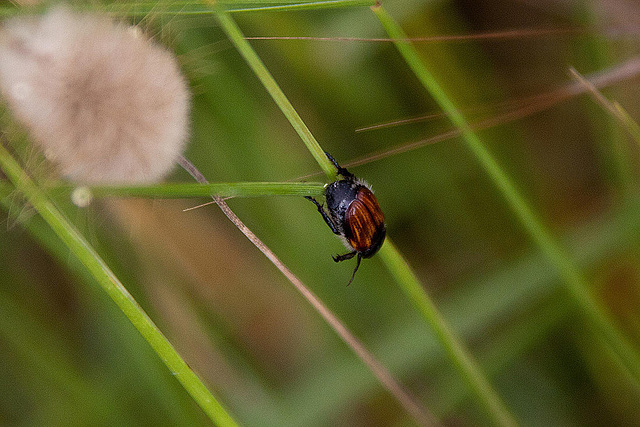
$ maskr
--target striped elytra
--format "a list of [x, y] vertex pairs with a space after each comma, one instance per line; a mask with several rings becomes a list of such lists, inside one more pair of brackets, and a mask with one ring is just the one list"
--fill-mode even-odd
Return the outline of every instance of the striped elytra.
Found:
[[353, 248], [358, 252], [362, 252], [364, 258], [368, 258], [375, 254], [381, 245], [385, 235], [384, 217], [377, 200], [372, 191], [365, 187], [362, 187], [357, 190], [356, 199], [352, 201], [347, 210], [345, 217], [345, 236]]

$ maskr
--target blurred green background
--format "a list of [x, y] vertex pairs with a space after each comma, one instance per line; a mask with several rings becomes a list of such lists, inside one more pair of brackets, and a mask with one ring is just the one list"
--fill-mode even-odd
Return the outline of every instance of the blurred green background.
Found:
[[[366, 368], [267, 260], [213, 206], [182, 212], [201, 200], [100, 200], [81, 210], [62, 198], [57, 201], [158, 325], [242, 425], [404, 425], [413, 422]], [[387, 230], [455, 330], [461, 335], [515, 416], [525, 425], [640, 425], [639, 389], [575, 311], [559, 282], [558, 275], [523, 230], [488, 177], [458, 138], [451, 139], [349, 168], [372, 185], [387, 218]], [[126, 319], [18, 194], [3, 197], [3, 227], [0, 237], [0, 425], [206, 425], [208, 420]], [[585, 94], [529, 116], [478, 133], [546, 224], [579, 263], [593, 294], [612, 314], [619, 328], [639, 347], [640, 199], [637, 192], [639, 146], [626, 137], [621, 125]], [[517, 100], [551, 91], [572, 82], [567, 69], [572, 66], [585, 75], [621, 64], [638, 54], [637, 38], [629, 24], [640, 15], [640, 5], [623, 1], [388, 1], [383, 4], [410, 36], [477, 35], [468, 41], [415, 42], [420, 54], [437, 64], [436, 76], [472, 123], [494, 118], [525, 104]], [[377, 258], [364, 261], [352, 285], [346, 287], [353, 263], [334, 264], [330, 256], [345, 251], [310, 203], [294, 196], [230, 200], [235, 212], [345, 323], [390, 371], [447, 425], [481, 425], [487, 422], [430, 332]], [[443, 117], [361, 132], [357, 128], [440, 112], [391, 43], [336, 40], [256, 40], [251, 43], [324, 149], [342, 163], [449, 132], [453, 126]], [[320, 171], [285, 118], [209, 14], [168, 15], [158, 10], [135, 18], [140, 27], [177, 53], [193, 90], [192, 135], [187, 156], [212, 182], [284, 181]], [[368, 6], [293, 12], [254, 12], [233, 14], [246, 36], [387, 37]], [[638, 78], [618, 82], [603, 93], [618, 102], [635, 118], [640, 117]], [[542, 31], [510, 38], [483, 39], [481, 34], [512, 29], [567, 30], [551, 34]], [[144, 4], [128, 3], [117, 9], [129, 17]], [[176, 171], [171, 181], [191, 181], [186, 172]]]

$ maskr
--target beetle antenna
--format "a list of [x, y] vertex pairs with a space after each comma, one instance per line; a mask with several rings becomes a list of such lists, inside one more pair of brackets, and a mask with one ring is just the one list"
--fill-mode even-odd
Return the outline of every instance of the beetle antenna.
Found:
[[347, 286], [349, 286], [353, 280], [358, 269], [362, 258], [361, 253], [358, 253], [357, 256], [357, 262], [356, 266], [348, 283]]

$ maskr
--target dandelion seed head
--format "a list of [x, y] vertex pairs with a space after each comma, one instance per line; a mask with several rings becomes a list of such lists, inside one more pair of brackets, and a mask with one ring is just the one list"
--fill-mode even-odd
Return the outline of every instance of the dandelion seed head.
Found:
[[48, 158], [56, 164], [62, 174], [79, 183], [141, 183], [157, 181], [170, 172], [183, 150], [188, 134], [189, 95], [186, 83], [172, 54], [129, 26], [115, 23], [111, 19], [101, 15], [72, 12], [63, 8], [57, 8], [42, 16], [8, 19], [0, 32], [0, 91], [14, 115], [26, 128]]

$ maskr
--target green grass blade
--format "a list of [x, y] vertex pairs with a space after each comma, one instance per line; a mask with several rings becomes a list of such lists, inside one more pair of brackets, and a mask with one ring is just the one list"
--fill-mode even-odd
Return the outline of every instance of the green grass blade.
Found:
[[[87, 187], [93, 197], [140, 197], [163, 198], [180, 198], [207, 197], [213, 195], [221, 197], [249, 197], [272, 196], [317, 196], [323, 193], [324, 183], [276, 182], [242, 182], [240, 183], [218, 183], [206, 184], [184, 183], [174, 183], [146, 186], [105, 186]], [[69, 194], [79, 187], [64, 185], [46, 189], [53, 193]]]
[[[427, 296], [406, 262], [392, 244], [388, 242], [382, 249], [383, 257], [409, 297], [416, 305], [418, 309], [435, 331], [449, 354], [454, 360], [457, 366], [464, 368], [467, 376], [474, 379], [474, 383], [483, 395], [501, 425], [516, 425], [515, 421], [506, 409], [488, 383], [482, 376], [469, 355], [465, 351], [459, 341], [453, 334], [431, 300]], [[297, 114], [246, 40], [237, 26], [225, 13], [221, 12], [218, 16], [224, 29], [268, 90], [292, 124], [298, 129], [297, 120], [306, 128]], [[311, 151], [315, 144], [309, 144], [305, 138], [305, 134], [298, 132]], [[327, 173], [330, 179], [335, 179], [335, 172], [331, 166], [332, 174]], [[317, 152], [323, 152], [318, 145]], [[321, 160], [326, 161], [324, 153]], [[281, 95], [285, 102], [278, 98]], [[492, 391], [490, 396], [487, 390]], [[318, 158], [314, 152], [314, 157]]]
[[[337, 171], [334, 165], [328, 160], [326, 155], [277, 84], [257, 55], [246, 40], [238, 27], [225, 11], [220, 10], [217, 6], [213, 5], [223, 29], [249, 65], [257, 75], [267, 90], [274, 99], [289, 121], [297, 131], [328, 177], [332, 180], [337, 179]], [[415, 405], [402, 403], [418, 421], [429, 417], [422, 416], [422, 410], [416, 406], [414, 411], [410, 409]], [[383, 381], [386, 387], [397, 397], [402, 393], [394, 392], [387, 382]], [[360, 355], [365, 363], [370, 364]], [[401, 404], [403, 399], [398, 398]]]
[[628, 340], [616, 329], [605, 309], [599, 305], [589, 293], [587, 283], [575, 263], [542, 223], [516, 188], [510, 179], [470, 127], [467, 121], [433, 77], [413, 46], [406, 39], [406, 35], [389, 14], [381, 7], [374, 7], [373, 10], [407, 63], [423, 85], [434, 98], [450, 119], [460, 130], [467, 145], [496, 185], [527, 232], [558, 271], [571, 297], [591, 324], [606, 340], [638, 383], [640, 383], [640, 357]]
[[[564, 320], [573, 319], [578, 309], [557, 286], [557, 274], [549, 268], [545, 256], [536, 248], [532, 248], [527, 254], [509, 261], [500, 268], [479, 277], [470, 278], [450, 292], [446, 292], [438, 302], [438, 308], [460, 336], [466, 339], [474, 339], [483, 331], [493, 329], [495, 333], [486, 341], [479, 343], [477, 359], [486, 374], [504, 377], [504, 371], [544, 343], [546, 338], [539, 336], [546, 327], [551, 334], [564, 323], [555, 323], [551, 320], [560, 316]], [[443, 387], [433, 387], [444, 392], [439, 392], [430, 408], [438, 415], [455, 417], [460, 405], [473, 397], [463, 377], [451, 375], [451, 369], [440, 369], [440, 365], [449, 362], [440, 344], [432, 334], [424, 334], [424, 322], [422, 318], [410, 317], [379, 338], [374, 349], [397, 375], [411, 376], [416, 372], [441, 372], [432, 379]], [[301, 424], [311, 424], [314, 420], [327, 415], [338, 417], [354, 396], [370, 396], [377, 386], [373, 379], [363, 379], [357, 373], [359, 368], [353, 360], [345, 360], [338, 363], [325, 361], [308, 377], [300, 381], [300, 385], [289, 392], [297, 405], [296, 413], [304, 413]], [[563, 237], [581, 266], [599, 265], [612, 255], [634, 246], [640, 235], [640, 200], [634, 197], [625, 205], [598, 215]], [[529, 325], [527, 338], [518, 339], [508, 331], [523, 319], [540, 317]], [[557, 302], [565, 308], [559, 313], [552, 313]], [[318, 390], [330, 389], [326, 396], [319, 396]], [[488, 353], [492, 360], [486, 365]], [[511, 335], [511, 339], [505, 339], [504, 334]], [[523, 317], [523, 306], [527, 308]]]
[[103, 289], [113, 300], [152, 347], [165, 364], [214, 423], [223, 426], [233, 426], [237, 424], [177, 352], [171, 344], [135, 300], [88, 242], [51, 202], [46, 195], [33, 181], [15, 160], [4, 146], [0, 143], [0, 166], [19, 191], [23, 193], [31, 204], [69, 249], [96, 279]]
[[337, 172], [334, 166], [327, 158], [324, 151], [301, 118], [275, 80], [250, 45], [235, 22], [231, 19], [227, 13], [214, 3], [212, 3], [212, 8], [217, 12], [216, 16], [221, 25], [223, 30], [262, 83], [301, 138], [324, 172], [331, 180], [335, 180]]
[[460, 372], [476, 395], [483, 404], [487, 412], [495, 423], [502, 426], [512, 426], [517, 425], [515, 420], [483, 374], [475, 361], [464, 347], [461, 341], [450, 328], [431, 299], [425, 291], [417, 277], [401, 254], [388, 238], [380, 251], [380, 255], [385, 264], [417, 309], [434, 331], [439, 341], [443, 346], [448, 356]]

